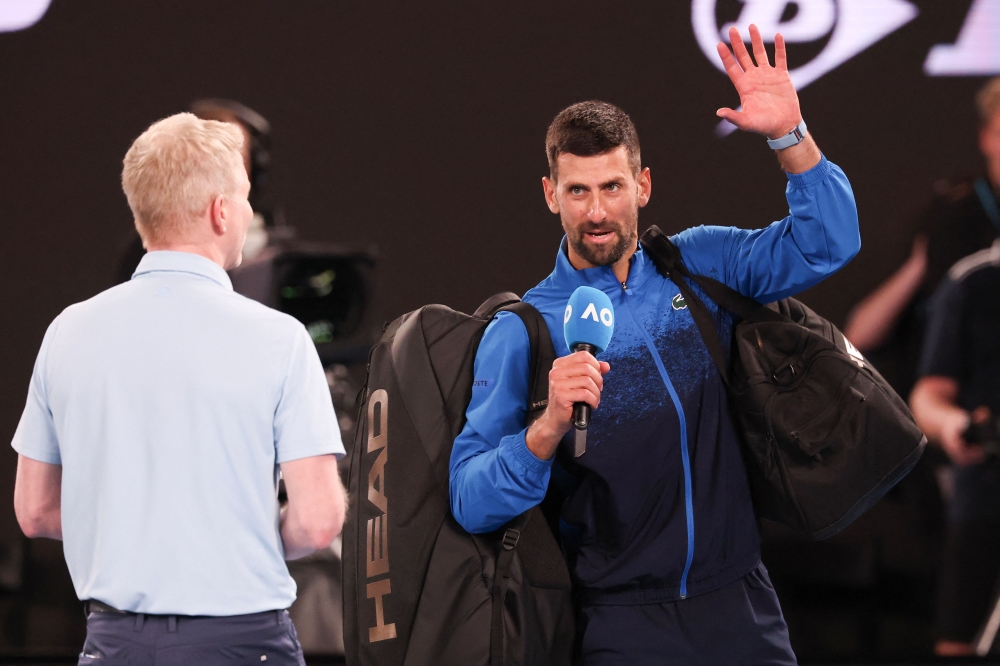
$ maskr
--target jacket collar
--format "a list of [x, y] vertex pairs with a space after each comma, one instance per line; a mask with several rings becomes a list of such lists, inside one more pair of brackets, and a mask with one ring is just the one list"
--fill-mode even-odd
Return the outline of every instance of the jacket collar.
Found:
[[[568, 258], [568, 240], [564, 234], [557, 253], [556, 264], [552, 276], [556, 284], [574, 287], [584, 285], [593, 287], [609, 293], [621, 292], [622, 286], [618, 281], [611, 267], [605, 266], [583, 269], [577, 269], [573, 267]], [[640, 244], [631, 258], [627, 284], [629, 289], [639, 289], [649, 276], [651, 272], [655, 274], [655, 267]]]
[[153, 251], [144, 255], [132, 277], [133, 279], [144, 274], [162, 272], [177, 272], [197, 275], [208, 279], [231, 291], [233, 289], [231, 281], [225, 270], [220, 266], [207, 258], [188, 252], [166, 251]]

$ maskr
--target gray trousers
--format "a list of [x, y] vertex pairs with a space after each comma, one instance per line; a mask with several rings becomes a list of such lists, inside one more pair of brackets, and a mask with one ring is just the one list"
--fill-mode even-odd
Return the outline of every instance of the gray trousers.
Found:
[[264, 666], [305, 666], [302, 649], [287, 611], [279, 610], [239, 616], [216, 617], [168, 616], [90, 611], [87, 618], [87, 637], [78, 662], [79, 666], [189, 666], [193, 664], [207, 666], [255, 663]]

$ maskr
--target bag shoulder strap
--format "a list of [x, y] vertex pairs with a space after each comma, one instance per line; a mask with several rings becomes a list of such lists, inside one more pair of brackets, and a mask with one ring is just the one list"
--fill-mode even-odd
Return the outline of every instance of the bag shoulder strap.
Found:
[[690, 287], [686, 279], [693, 280], [720, 306], [738, 316], [745, 318], [765, 312], [773, 313], [777, 318], [781, 316], [724, 284], [706, 276], [692, 275], [683, 263], [680, 251], [667, 235], [654, 225], [645, 232], [640, 241], [659, 272], [677, 284], [688, 306], [706, 346], [724, 382], [728, 386], [730, 378], [726, 357], [711, 313], [703, 302]]
[[[527, 332], [530, 350], [529, 373], [530, 388], [526, 421], [528, 425], [544, 412], [548, 402], [548, 372], [556, 357], [555, 351], [547, 325], [541, 313], [533, 306], [520, 300], [513, 293], [497, 294], [482, 305], [475, 315], [485, 318], [490, 317], [502, 310], [514, 313], [522, 320]], [[510, 570], [521, 535], [536, 509], [532, 509], [511, 520], [506, 526], [501, 541], [492, 586], [492, 613], [490, 647], [490, 662], [492, 666], [504, 665], [505, 640], [504, 607], [510, 574]], [[546, 556], [561, 558], [561, 553], [556, 549], [553, 553], [542, 553]]]
[[548, 327], [541, 313], [531, 304], [521, 301], [517, 295], [511, 292], [503, 292], [493, 296], [483, 303], [472, 316], [490, 321], [499, 311], [508, 311], [519, 316], [528, 334], [530, 359], [529, 366], [530, 387], [527, 424], [532, 423], [544, 410], [548, 402], [548, 374], [556, 355]]
[[492, 610], [490, 644], [490, 666], [504, 666], [505, 637], [504, 609], [510, 574], [510, 569], [521, 534], [530, 519], [532, 511], [530, 510], [510, 521], [501, 540], [500, 550], [497, 558], [491, 593], [492, 601]]
[[501, 309], [515, 313], [523, 322], [527, 331], [530, 347], [530, 392], [529, 396], [527, 424], [533, 423], [545, 409], [548, 403], [548, 374], [555, 359], [556, 355], [548, 327], [541, 313], [529, 303], [519, 302], [505, 306]]
[[728, 387], [730, 377], [725, 355], [711, 314], [705, 304], [693, 291], [684, 278], [692, 276], [683, 264], [680, 251], [660, 229], [654, 225], [643, 234], [640, 243], [649, 254], [658, 271], [677, 285], [681, 292], [696, 324], [703, 340], [724, 382]]
[[489, 298], [474, 312], [472, 316], [481, 319], [491, 319], [499, 311], [513, 304], [520, 303], [520, 298], [512, 292], [501, 292]]

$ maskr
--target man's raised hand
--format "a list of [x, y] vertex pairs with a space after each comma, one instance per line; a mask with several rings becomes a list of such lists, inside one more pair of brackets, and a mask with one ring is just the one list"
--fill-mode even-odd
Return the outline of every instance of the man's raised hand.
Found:
[[780, 33], [775, 36], [775, 65], [771, 66], [759, 31], [755, 24], [749, 28], [756, 66], [751, 58], [737, 28], [732, 26], [729, 33], [733, 52], [722, 42], [718, 43], [717, 47], [725, 69], [741, 98], [742, 112], [725, 107], [718, 110], [717, 115], [736, 125], [741, 130], [759, 133], [773, 139], [786, 135], [802, 121], [797, 95], [788, 72], [786, 53], [784, 40]]

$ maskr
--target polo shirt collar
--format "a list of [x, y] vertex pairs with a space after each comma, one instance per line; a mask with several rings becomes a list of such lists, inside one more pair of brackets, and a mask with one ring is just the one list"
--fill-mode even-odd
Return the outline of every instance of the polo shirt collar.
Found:
[[193, 274], [206, 278], [229, 290], [233, 289], [231, 281], [227, 273], [222, 267], [205, 257], [188, 252], [168, 251], [153, 251], [145, 254], [139, 263], [132, 277], [134, 278], [143, 274], [159, 272], [177, 272]]

